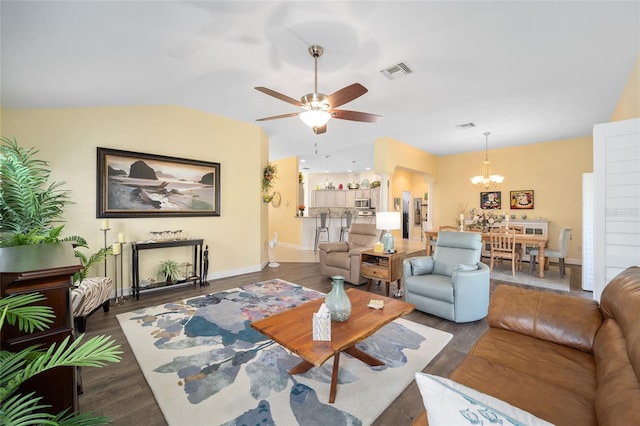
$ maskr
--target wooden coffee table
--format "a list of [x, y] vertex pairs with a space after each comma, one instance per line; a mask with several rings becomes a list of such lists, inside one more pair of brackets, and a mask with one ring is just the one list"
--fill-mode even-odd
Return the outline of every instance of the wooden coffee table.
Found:
[[351, 317], [343, 323], [331, 322], [331, 341], [312, 341], [312, 323], [313, 315], [324, 301], [324, 298], [317, 299], [257, 321], [251, 323], [252, 327], [302, 358], [304, 360], [288, 372], [290, 375], [304, 373], [314, 366], [319, 367], [330, 358], [334, 358], [330, 391], [329, 402], [333, 404], [336, 395], [340, 353], [345, 352], [372, 366], [384, 365], [384, 363], [355, 347], [355, 344], [365, 339], [390, 322], [414, 310], [415, 306], [400, 300], [377, 295], [373, 298], [384, 300], [384, 308], [379, 310], [373, 309], [367, 306], [372, 297], [371, 293], [350, 288], [346, 292], [352, 304]]

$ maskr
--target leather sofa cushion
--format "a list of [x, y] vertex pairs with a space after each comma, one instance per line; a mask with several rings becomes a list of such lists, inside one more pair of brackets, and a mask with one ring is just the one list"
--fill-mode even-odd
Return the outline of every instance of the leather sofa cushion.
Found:
[[630, 363], [622, 330], [615, 320], [607, 318], [597, 334], [594, 346], [594, 354], [597, 366], [598, 387], [596, 402], [596, 410], [599, 423], [605, 425], [640, 425], [640, 382]]
[[491, 327], [470, 351], [473, 355], [484, 359], [493, 364], [502, 366], [512, 371], [524, 374], [531, 374], [543, 381], [581, 396], [591, 401], [595, 398], [597, 385], [595, 361], [593, 355], [567, 346], [535, 338], [515, 332]]
[[[572, 425], [589, 426], [597, 424], [594, 409], [594, 401], [569, 390], [546, 381], [538, 377], [539, 371], [524, 372], [517, 370], [513, 370], [502, 364], [498, 364], [470, 353], [450, 377], [453, 380], [505, 401], [534, 415], [557, 425]], [[571, 377], [564, 376], [566, 380], [571, 381]]]
[[570, 346], [591, 353], [596, 333], [602, 322], [602, 315], [597, 303], [592, 300], [551, 293], [546, 293], [505, 285], [499, 285], [492, 295], [489, 308], [488, 321], [490, 326], [514, 331], [545, 340]]

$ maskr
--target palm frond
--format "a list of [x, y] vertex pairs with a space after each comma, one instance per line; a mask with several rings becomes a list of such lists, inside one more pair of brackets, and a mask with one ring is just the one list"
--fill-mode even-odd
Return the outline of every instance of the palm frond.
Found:
[[45, 412], [37, 411], [51, 407], [40, 403], [42, 397], [36, 397], [34, 392], [24, 395], [16, 395], [2, 401], [0, 408], [0, 424], [5, 425], [19, 426], [36, 425], [56, 425], [55, 416]]
[[89, 426], [111, 424], [111, 423], [107, 417], [96, 416], [94, 413], [83, 413], [77, 414], [64, 412], [59, 414], [55, 417], [55, 420], [59, 426]]
[[61, 366], [100, 367], [106, 365], [106, 362], [120, 362], [122, 351], [118, 350], [121, 345], [116, 345], [110, 336], [96, 336], [92, 338], [85, 343], [80, 345], [84, 335], [80, 335], [77, 339], [69, 343], [70, 337], [66, 337], [57, 348], [55, 344], [51, 345], [48, 350], [26, 365], [22, 372], [13, 378], [7, 387], [19, 386], [19, 384], [31, 377], [44, 371]]
[[55, 317], [53, 310], [50, 306], [36, 305], [31, 304], [46, 300], [44, 296], [38, 293], [28, 293], [30, 294], [13, 295], [0, 299], [0, 308], [3, 312], [0, 318], [0, 328], [4, 323], [5, 318], [10, 325], [15, 325], [17, 320], [19, 330], [33, 333], [34, 329], [45, 330]]

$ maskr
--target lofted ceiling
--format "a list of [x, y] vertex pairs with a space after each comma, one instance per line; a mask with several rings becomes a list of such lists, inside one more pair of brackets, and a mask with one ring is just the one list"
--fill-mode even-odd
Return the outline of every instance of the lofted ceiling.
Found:
[[[298, 155], [309, 172], [363, 170], [373, 165], [373, 139], [388, 136], [440, 156], [485, 149], [483, 132], [490, 131], [489, 149], [591, 135], [593, 124], [609, 121], [640, 52], [640, 1], [472, 1], [349, 2], [269, 1], [0, 1], [0, 99], [2, 108], [41, 108], [176, 104], [260, 125], [269, 137], [271, 160]], [[331, 119], [326, 134], [316, 135], [296, 117], [257, 123], [258, 118], [299, 111], [296, 107], [254, 90], [254, 86], [264, 86], [296, 99], [313, 91], [313, 60], [306, 49], [316, 43], [326, 49], [318, 64], [318, 91], [328, 94], [358, 81], [370, 91], [341, 108], [383, 115], [382, 122], [373, 124]], [[381, 71], [401, 62], [406, 64], [413, 72], [390, 80]], [[475, 127], [459, 128], [464, 123], [475, 123]]]

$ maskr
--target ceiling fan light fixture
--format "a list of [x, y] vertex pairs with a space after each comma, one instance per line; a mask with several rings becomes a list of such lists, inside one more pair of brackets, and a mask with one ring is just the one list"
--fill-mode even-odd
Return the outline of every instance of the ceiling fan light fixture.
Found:
[[324, 126], [328, 122], [332, 115], [328, 111], [322, 110], [312, 110], [307, 110], [298, 115], [306, 125], [311, 128]]

